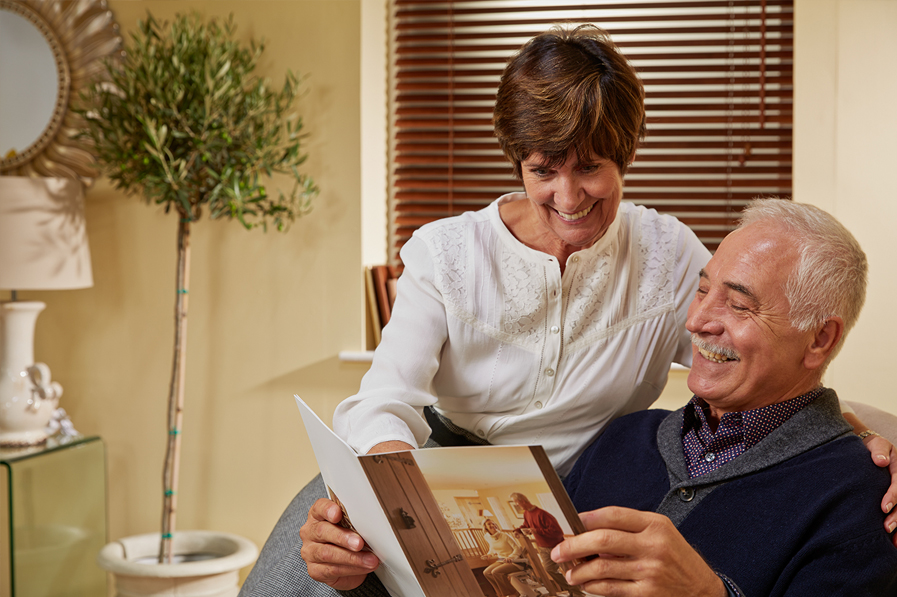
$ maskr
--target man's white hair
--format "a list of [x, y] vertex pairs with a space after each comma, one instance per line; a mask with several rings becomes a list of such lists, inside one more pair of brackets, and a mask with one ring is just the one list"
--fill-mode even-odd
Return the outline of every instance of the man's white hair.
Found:
[[844, 331], [841, 341], [829, 357], [829, 362], [840, 349], [847, 334], [856, 322], [865, 300], [868, 264], [865, 254], [852, 234], [830, 214], [814, 206], [777, 198], [753, 200], [745, 209], [740, 220], [739, 229], [764, 220], [770, 221], [781, 228], [783, 233], [791, 236], [798, 246], [799, 260], [786, 284], [785, 293], [790, 305], [790, 320], [793, 326], [804, 332], [822, 325], [826, 320], [834, 316], [841, 317], [844, 322]]

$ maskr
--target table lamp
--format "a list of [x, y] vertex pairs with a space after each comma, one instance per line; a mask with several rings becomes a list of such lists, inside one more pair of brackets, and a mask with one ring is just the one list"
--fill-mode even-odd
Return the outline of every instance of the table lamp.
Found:
[[17, 290], [48, 290], [86, 288], [93, 285], [85, 223], [82, 183], [76, 179], [0, 176], [0, 290], [11, 290], [11, 301], [0, 301], [0, 447], [38, 445], [47, 439], [46, 427], [57, 407], [62, 387], [51, 380], [49, 368], [45, 364], [34, 362], [34, 333], [37, 316], [47, 306], [41, 301], [17, 301]]

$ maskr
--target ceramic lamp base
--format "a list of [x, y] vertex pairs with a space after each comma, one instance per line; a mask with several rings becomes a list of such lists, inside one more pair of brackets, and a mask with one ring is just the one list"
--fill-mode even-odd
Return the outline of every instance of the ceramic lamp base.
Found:
[[18, 447], [41, 444], [47, 440], [46, 428], [57, 406], [61, 387], [49, 381], [50, 373], [46, 365], [34, 363], [33, 350], [34, 331], [37, 317], [45, 307], [44, 303], [36, 301], [0, 302], [0, 447]]
[[46, 431], [41, 430], [39, 431], [26, 431], [22, 432], [8, 431], [0, 431], [0, 447], [5, 448], [9, 448], [26, 447], [38, 445], [46, 443], [48, 437]]

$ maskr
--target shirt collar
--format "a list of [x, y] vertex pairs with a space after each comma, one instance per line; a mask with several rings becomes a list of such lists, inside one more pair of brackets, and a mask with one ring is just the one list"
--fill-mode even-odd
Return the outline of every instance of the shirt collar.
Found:
[[[758, 443], [770, 433], [822, 394], [825, 388], [819, 387], [803, 395], [781, 402], [750, 410], [724, 413], [720, 419], [718, 431], [720, 427], [740, 431], [746, 449]], [[683, 411], [682, 434], [683, 438], [691, 429], [698, 430], [708, 424], [709, 406], [704, 400], [697, 396], [693, 396]]]

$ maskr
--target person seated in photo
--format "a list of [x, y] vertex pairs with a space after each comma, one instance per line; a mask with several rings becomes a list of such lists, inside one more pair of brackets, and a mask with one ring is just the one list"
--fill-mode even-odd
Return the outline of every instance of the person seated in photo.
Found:
[[487, 519], [483, 525], [485, 539], [488, 545], [488, 552], [485, 557], [497, 559], [493, 563], [486, 567], [483, 573], [485, 577], [494, 588], [498, 597], [537, 597], [535, 590], [521, 580], [520, 576], [525, 574], [524, 569], [513, 561], [525, 558], [525, 548], [516, 540], [512, 534], [501, 530], [495, 521]]
[[813, 207], [779, 199], [754, 202], [746, 211], [740, 228], [727, 237], [704, 269], [685, 325], [692, 334], [693, 364], [687, 382], [695, 397], [678, 412], [644, 411], [617, 419], [581, 456], [564, 483], [588, 531], [556, 546], [551, 555], [558, 562], [598, 555], [568, 572], [568, 580], [600, 595], [619, 595], [624, 587], [638, 586], [637, 595], [880, 596], [897, 594], [897, 550], [881, 527], [884, 516], [873, 500], [890, 483], [887, 473], [870, 463], [866, 449], [841, 416], [835, 391], [821, 386], [822, 374], [857, 318], [865, 298], [866, 258], [857, 242], [833, 217]]
[[[885, 515], [876, 503], [890, 482], [888, 471], [871, 462], [862, 441], [841, 416], [836, 392], [821, 385], [822, 375], [856, 321], [865, 298], [867, 261], [855, 238], [829, 214], [812, 206], [774, 199], [753, 202], [745, 212], [739, 229], [728, 236], [703, 270], [685, 323], [692, 336], [693, 364], [687, 382], [695, 397], [679, 411], [644, 410], [616, 419], [580, 456], [564, 483], [588, 531], [566, 539], [553, 548], [550, 556], [558, 564], [582, 559], [566, 573], [567, 581], [597, 595], [688, 596], [880, 596], [897, 594], [897, 550], [883, 527]], [[379, 563], [374, 553], [360, 553], [362, 538], [336, 526], [340, 511], [334, 503], [319, 499], [302, 529], [303, 553], [311, 577], [353, 595], [388, 595], [372, 572]]]

